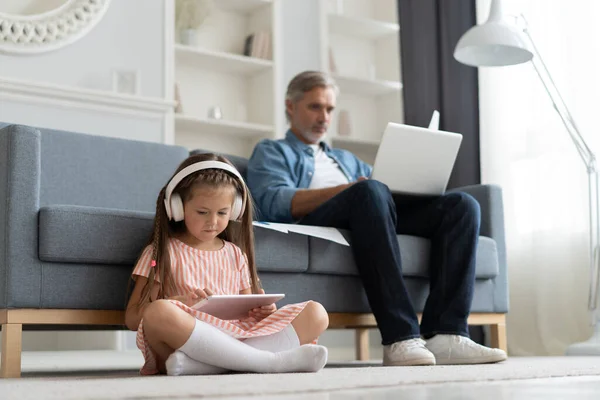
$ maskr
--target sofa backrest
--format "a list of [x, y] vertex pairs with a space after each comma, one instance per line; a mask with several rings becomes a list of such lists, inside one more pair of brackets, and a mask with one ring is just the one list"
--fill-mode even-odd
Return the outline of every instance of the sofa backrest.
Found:
[[[154, 212], [159, 191], [167, 182], [177, 167], [188, 155], [188, 151], [184, 147], [98, 136], [47, 129], [40, 129], [40, 206], [64, 204]], [[4, 129], [18, 129], [23, 132], [34, 133], [38, 129], [26, 126], [12, 125]]]
[[40, 197], [41, 205], [52, 204], [72, 204], [154, 212], [156, 207], [156, 199], [160, 190], [167, 182], [177, 167], [188, 155], [188, 151], [183, 147], [152, 143], [56, 131], [44, 130], [41, 137], [41, 187]]

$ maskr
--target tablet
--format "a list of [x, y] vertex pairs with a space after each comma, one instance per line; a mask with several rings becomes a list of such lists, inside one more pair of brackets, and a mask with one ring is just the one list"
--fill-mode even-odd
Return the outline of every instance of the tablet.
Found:
[[272, 304], [284, 298], [285, 294], [251, 294], [249, 295], [213, 295], [200, 301], [191, 307], [194, 309], [212, 315], [223, 320], [234, 320], [246, 318], [251, 309]]

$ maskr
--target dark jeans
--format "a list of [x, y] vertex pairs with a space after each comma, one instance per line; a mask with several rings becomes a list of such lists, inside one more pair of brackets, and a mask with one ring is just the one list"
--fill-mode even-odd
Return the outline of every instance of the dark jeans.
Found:
[[[475, 276], [475, 258], [480, 226], [480, 211], [478, 202], [467, 193], [455, 192], [433, 197], [392, 195], [387, 186], [377, 181], [367, 180], [355, 184], [320, 206], [314, 211], [301, 219], [300, 224], [341, 228], [351, 231], [352, 250], [373, 313], [377, 321], [384, 345], [419, 336], [429, 337], [439, 333], [454, 334], [468, 336], [467, 320], [472, 300]], [[401, 256], [396, 234], [405, 234], [429, 238], [431, 242], [430, 265], [430, 293], [426, 303], [420, 327], [403, 279]]]

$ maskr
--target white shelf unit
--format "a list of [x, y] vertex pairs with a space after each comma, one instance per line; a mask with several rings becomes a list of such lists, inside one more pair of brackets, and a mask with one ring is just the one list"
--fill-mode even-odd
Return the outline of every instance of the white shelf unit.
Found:
[[379, 140], [369, 139], [356, 138], [345, 136], [334, 135], [331, 139], [340, 144], [344, 144], [348, 146], [373, 147], [376, 149], [379, 145]]
[[185, 63], [192, 65], [196, 64], [198, 68], [224, 72], [246, 76], [251, 76], [258, 73], [270, 71], [273, 66], [272, 61], [260, 59], [253, 57], [193, 47], [188, 45], [176, 44], [175, 48], [176, 54], [176, 62]]
[[332, 136], [332, 141], [335, 147], [345, 149], [355, 154], [360, 158], [372, 164], [379, 147], [379, 140], [355, 138], [344, 136], [336, 136]]
[[377, 96], [395, 93], [402, 89], [402, 84], [398, 81], [388, 81], [344, 76], [337, 74], [332, 74], [337, 83], [341, 93], [348, 93], [369, 96]]
[[179, 114], [175, 116], [176, 129], [183, 131], [189, 131], [212, 132], [221, 135], [229, 135], [238, 138], [257, 138], [267, 136], [272, 133], [272, 126], [242, 122], [218, 120], [206, 118], [191, 117]]
[[[283, 113], [283, 106], [274, 103], [278, 57], [274, 22], [277, 17], [276, 5], [279, 0], [215, 0], [211, 14], [196, 31], [196, 42], [192, 45], [179, 43], [179, 33], [175, 33], [174, 56], [174, 78], [179, 90], [182, 111], [175, 115], [174, 143], [192, 149], [202, 149], [248, 157], [255, 143], [262, 138], [273, 138], [278, 123], [277, 112]], [[258, 32], [265, 32], [271, 35], [272, 59], [257, 58], [243, 55], [247, 36]], [[214, 107], [220, 108], [222, 119], [209, 118]]]
[[[400, 27], [397, 20], [397, 0], [322, 0], [323, 21], [326, 25], [323, 29], [324, 34], [322, 39], [323, 69], [328, 70], [336, 80], [340, 90], [337, 106], [337, 113], [330, 129], [332, 145], [352, 151], [367, 162], [373, 163], [385, 125], [390, 121], [402, 123], [404, 121], [400, 75]], [[347, 111], [351, 129], [350, 136], [340, 136], [338, 129], [338, 118], [341, 111]]]

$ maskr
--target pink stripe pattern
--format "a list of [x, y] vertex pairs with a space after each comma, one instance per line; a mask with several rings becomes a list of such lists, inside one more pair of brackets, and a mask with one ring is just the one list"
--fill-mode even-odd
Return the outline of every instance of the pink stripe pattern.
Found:
[[[172, 237], [167, 245], [171, 261], [171, 268], [175, 283], [176, 293], [168, 293], [167, 297], [184, 295], [197, 289], [209, 288], [214, 294], [237, 294], [241, 291], [251, 287], [247, 260], [240, 248], [232, 243], [226, 241], [221, 249], [214, 251], [206, 251], [196, 249]], [[308, 302], [287, 305], [279, 309], [274, 313], [261, 321], [253, 319], [229, 321], [221, 320], [211, 315], [197, 311], [176, 300], [168, 300], [197, 319], [210, 324], [233, 337], [240, 339], [270, 335], [281, 331], [292, 322], [305, 307]], [[142, 352], [146, 362], [139, 372], [143, 375], [150, 375], [158, 373], [156, 358], [144, 334], [142, 319], [138, 328], [136, 339], [137, 346]], [[134, 279], [138, 276], [148, 277], [152, 267], [152, 249], [149, 245], [144, 250], [132, 273]]]

